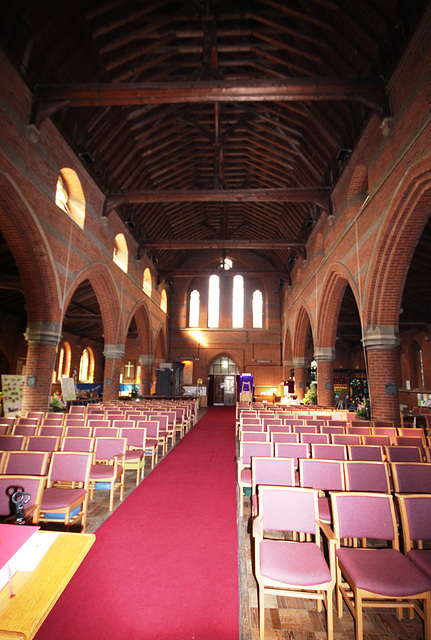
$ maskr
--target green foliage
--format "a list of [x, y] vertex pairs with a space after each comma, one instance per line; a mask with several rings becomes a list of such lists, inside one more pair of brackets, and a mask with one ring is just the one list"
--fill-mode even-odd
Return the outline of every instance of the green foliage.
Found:
[[304, 403], [307, 404], [312, 404], [316, 405], [317, 403], [317, 385], [313, 384], [307, 389], [307, 391], [304, 397]]

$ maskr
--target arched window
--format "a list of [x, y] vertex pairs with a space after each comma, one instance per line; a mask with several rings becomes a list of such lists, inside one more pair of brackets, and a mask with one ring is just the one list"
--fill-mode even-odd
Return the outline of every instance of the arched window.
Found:
[[144, 269], [143, 278], [143, 283], [142, 287], [144, 292], [150, 297], [151, 297], [152, 289], [152, 283], [151, 272], [149, 268]]
[[57, 379], [59, 380], [63, 377], [69, 377], [70, 372], [71, 356], [71, 351], [69, 343], [65, 342], [63, 346], [59, 349], [57, 368]]
[[200, 296], [199, 291], [194, 290], [190, 293], [189, 306], [189, 327], [199, 327], [199, 320], [200, 300]]
[[79, 370], [79, 381], [92, 383], [94, 380], [94, 356], [92, 350], [89, 348], [85, 348], [82, 353], [80, 361]]
[[242, 275], [236, 275], [233, 279], [233, 287], [232, 310], [232, 324], [233, 328], [242, 328], [244, 320], [244, 280]]
[[55, 204], [65, 212], [80, 228], [84, 228], [86, 208], [85, 197], [80, 181], [75, 171], [69, 168], [62, 168], [57, 179], [55, 199]]
[[161, 293], [161, 299], [160, 306], [163, 312], [166, 313], [167, 313], [167, 296], [166, 291], [164, 288]]
[[126, 274], [128, 270], [128, 249], [125, 237], [122, 233], [118, 233], [115, 238], [115, 243], [113, 255], [113, 259], [114, 263], [118, 265]]
[[263, 328], [263, 298], [261, 290], [255, 290], [253, 294], [252, 305], [253, 328]]
[[210, 374], [223, 374], [221, 375], [230, 374], [239, 374], [239, 370], [236, 364], [233, 360], [226, 356], [222, 356], [213, 361], [209, 371]]
[[216, 274], [209, 277], [209, 288], [208, 311], [208, 328], [217, 328], [219, 325], [219, 278]]

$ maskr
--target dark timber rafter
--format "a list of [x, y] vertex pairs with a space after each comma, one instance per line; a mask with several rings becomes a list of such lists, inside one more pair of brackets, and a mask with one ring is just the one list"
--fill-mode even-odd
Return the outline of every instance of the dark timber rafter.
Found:
[[139, 192], [129, 192], [110, 194], [105, 201], [105, 216], [115, 207], [123, 204], [144, 203], [197, 202], [314, 202], [332, 214], [332, 206], [329, 189], [324, 187], [307, 188], [295, 187], [290, 188], [245, 189], [199, 190], [147, 190]]
[[277, 102], [296, 101], [358, 101], [376, 112], [383, 117], [389, 115], [387, 95], [382, 80], [373, 80], [326, 78], [305, 78], [295, 79], [270, 79], [234, 81], [228, 80], [206, 80], [183, 82], [69, 84], [59, 85], [42, 85], [37, 87], [31, 118], [31, 124], [37, 124], [65, 106], [76, 107], [128, 106], [150, 104], [208, 103], [215, 102], [251, 102], [273, 101]]

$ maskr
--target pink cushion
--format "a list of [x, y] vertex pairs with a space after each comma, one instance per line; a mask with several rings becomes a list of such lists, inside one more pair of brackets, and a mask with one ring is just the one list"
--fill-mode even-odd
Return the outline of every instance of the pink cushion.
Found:
[[412, 549], [406, 556], [418, 567], [431, 579], [431, 550], [426, 550]]
[[251, 486], [252, 484], [251, 473], [251, 469], [243, 469], [241, 472], [241, 481], [243, 485], [247, 485]]
[[[91, 466], [90, 475], [91, 480], [100, 480], [109, 479], [113, 477], [115, 466], [111, 465], [96, 464]], [[117, 476], [121, 474], [123, 470], [122, 466], [117, 466]]]
[[85, 496], [86, 492], [84, 488], [68, 489], [64, 489], [56, 487], [52, 487], [44, 490], [41, 505], [41, 510], [46, 511], [63, 508], [67, 507], [81, 498]]
[[143, 457], [145, 452], [141, 449], [137, 449], [135, 450], [127, 450], [125, 456], [125, 462], [129, 461], [139, 459]]
[[323, 585], [331, 580], [331, 574], [322, 552], [317, 544], [264, 539], [260, 545], [261, 562], [260, 569], [262, 575], [273, 580], [300, 587], [305, 587], [313, 585]]
[[431, 581], [405, 556], [399, 551], [392, 549], [364, 549], [342, 548], [337, 550], [337, 556], [341, 566], [352, 579], [355, 585], [360, 588], [365, 589], [373, 593], [390, 597], [405, 597], [431, 590]]

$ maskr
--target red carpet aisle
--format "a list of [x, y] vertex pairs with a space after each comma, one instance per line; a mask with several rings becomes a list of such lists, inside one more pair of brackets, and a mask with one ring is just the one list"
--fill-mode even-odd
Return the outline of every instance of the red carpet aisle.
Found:
[[237, 539], [234, 408], [211, 408], [102, 526], [97, 530], [95, 544], [36, 636], [38, 640], [239, 640], [238, 552]]

